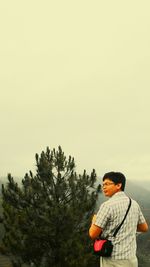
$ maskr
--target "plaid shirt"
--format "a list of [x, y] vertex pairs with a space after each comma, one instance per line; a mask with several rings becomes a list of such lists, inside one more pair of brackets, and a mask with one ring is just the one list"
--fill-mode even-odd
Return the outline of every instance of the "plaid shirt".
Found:
[[119, 226], [123, 219], [125, 215], [129, 203], [129, 199], [123, 191], [114, 194], [110, 199], [106, 201], [101, 205], [99, 210], [97, 214], [96, 220], [94, 224], [102, 228], [103, 230], [101, 237], [107, 238], [112, 241], [113, 245], [112, 259], [130, 259], [136, 256], [136, 233], [138, 224], [145, 223], [145, 219], [137, 202], [132, 200], [130, 209], [124, 222], [117, 234], [115, 238], [113, 236], [115, 229]]

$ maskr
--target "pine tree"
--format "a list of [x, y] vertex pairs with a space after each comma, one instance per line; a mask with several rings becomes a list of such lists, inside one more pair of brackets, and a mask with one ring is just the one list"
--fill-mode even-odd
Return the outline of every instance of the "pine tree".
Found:
[[5, 227], [5, 235], [3, 241], [6, 247], [11, 254], [14, 262], [14, 266], [20, 266], [24, 262], [37, 267], [75, 267], [94, 266], [93, 258], [91, 252], [91, 242], [88, 236], [88, 230], [95, 205], [98, 191], [98, 188], [94, 188], [96, 180], [96, 174], [94, 169], [90, 175], [87, 175], [85, 169], [82, 175], [75, 173], [75, 161], [71, 156], [67, 159], [59, 145], [57, 152], [55, 149], [51, 150], [47, 147], [46, 152], [42, 151], [40, 155], [36, 154], [36, 172], [35, 176], [31, 171], [24, 176], [20, 187], [14, 180], [10, 173], [8, 176], [8, 184], [2, 186], [4, 227]]

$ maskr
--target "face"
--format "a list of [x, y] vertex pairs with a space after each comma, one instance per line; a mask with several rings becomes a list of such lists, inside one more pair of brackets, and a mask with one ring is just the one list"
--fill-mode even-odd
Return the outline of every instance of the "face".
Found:
[[102, 188], [104, 193], [106, 197], [110, 197], [112, 196], [116, 193], [120, 191], [121, 191], [121, 183], [116, 184], [112, 181], [108, 179], [105, 179], [103, 182]]

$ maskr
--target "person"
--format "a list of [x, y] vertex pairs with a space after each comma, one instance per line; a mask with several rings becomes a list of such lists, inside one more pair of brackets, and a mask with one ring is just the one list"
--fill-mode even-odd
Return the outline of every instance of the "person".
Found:
[[128, 208], [129, 202], [129, 198], [124, 192], [126, 180], [125, 176], [120, 172], [112, 172], [114, 171], [106, 173], [103, 177], [103, 183], [102, 187], [105, 196], [110, 198], [108, 200], [101, 204], [97, 214], [93, 216], [92, 223], [89, 230], [89, 235], [92, 240], [95, 240], [97, 237], [106, 238], [112, 241], [113, 245], [113, 249], [112, 253], [110, 257], [100, 257], [101, 267], [137, 267], [138, 263], [136, 255], [136, 232], [148, 232], [148, 225], [144, 217], [138, 204], [135, 200], [131, 199], [131, 206], [124, 222], [117, 234], [116, 237], [113, 237], [116, 228], [119, 226], [123, 219]]

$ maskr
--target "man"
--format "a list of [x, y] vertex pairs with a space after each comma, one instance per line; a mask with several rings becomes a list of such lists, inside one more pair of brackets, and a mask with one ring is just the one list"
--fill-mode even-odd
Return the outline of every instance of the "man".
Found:
[[137, 267], [138, 265], [136, 255], [136, 232], [148, 232], [148, 226], [143, 215], [139, 206], [136, 201], [132, 199], [130, 209], [124, 222], [117, 234], [116, 237], [113, 237], [116, 228], [119, 226], [123, 219], [128, 208], [129, 203], [129, 199], [124, 192], [126, 179], [122, 173], [118, 172], [109, 172], [104, 175], [102, 188], [105, 195], [110, 198], [101, 205], [97, 215], [94, 215], [91, 226], [89, 230], [89, 235], [93, 240], [100, 236], [103, 238], [106, 238], [112, 241], [113, 245], [113, 249], [111, 257], [105, 258], [101, 256], [101, 263], [102, 267]]

